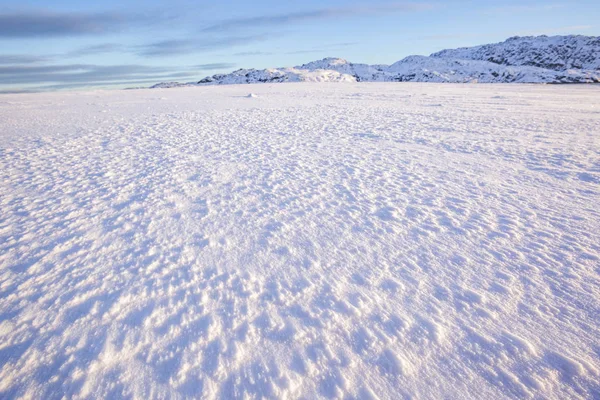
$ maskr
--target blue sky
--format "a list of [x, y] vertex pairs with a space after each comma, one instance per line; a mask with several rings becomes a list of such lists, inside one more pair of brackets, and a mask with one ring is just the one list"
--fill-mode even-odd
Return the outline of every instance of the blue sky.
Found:
[[389, 64], [413, 54], [427, 55], [437, 50], [502, 41], [511, 36], [573, 34], [600, 36], [600, 11], [596, 1], [545, 2], [541, 1], [471, 1], [467, 0], [402, 2], [380, 0], [355, 2], [332, 0], [289, 2], [266, 0], [247, 1], [135, 0], [107, 0], [100, 2], [65, 0], [0, 0], [0, 91], [75, 89], [79, 88], [145, 86], [162, 80], [193, 81], [205, 76], [240, 68], [259, 68], [296, 65], [329, 56], [342, 57], [354, 62]]

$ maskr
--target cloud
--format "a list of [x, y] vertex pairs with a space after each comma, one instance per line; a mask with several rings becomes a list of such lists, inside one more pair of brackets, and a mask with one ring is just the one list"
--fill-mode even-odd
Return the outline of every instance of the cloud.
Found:
[[211, 63], [207, 64], [203, 64], [190, 67], [196, 70], [206, 71], [207, 70], [221, 70], [234, 68], [237, 64], [229, 63]]
[[140, 15], [129, 15], [114, 13], [61, 13], [41, 11], [0, 13], [0, 38], [20, 38], [68, 36], [113, 33], [127, 27], [148, 20]]
[[49, 60], [51, 58], [48, 56], [24, 55], [18, 55], [0, 55], [0, 65], [17, 64], [32, 64], [44, 62]]
[[[35, 66], [21, 65], [0, 66], [0, 90], [27, 90], [34, 85], [39, 89], [79, 87], [85, 86], [112, 85], [120, 85], [138, 83], [156, 83], [167, 80], [177, 80], [192, 81], [197, 80], [202, 71], [213, 71], [233, 68], [235, 64], [225, 63], [212, 63], [179, 68], [159, 66], [131, 65], [116, 65], [108, 66], [84, 64], [46, 65]], [[26, 87], [15, 88], [18, 84]]]
[[247, 44], [258, 41], [265, 40], [267, 37], [263, 35], [256, 35], [252, 36], [228, 37], [220, 37], [197, 39], [184, 39], [166, 40], [139, 46], [135, 48], [138, 55], [142, 56], [151, 57], [184, 54], [204, 52], [229, 47], [233, 47]]
[[36, 90], [16, 89], [0, 89], [0, 94], [18, 94], [31, 93], [35, 93], [36, 91]]
[[121, 53], [134, 54], [144, 57], [155, 57], [175, 55], [205, 52], [218, 49], [242, 45], [263, 39], [263, 36], [248, 36], [246, 37], [206, 38], [201, 40], [181, 39], [166, 40], [140, 45], [127, 46], [113, 43], [108, 43], [90, 46], [82, 48], [64, 54], [61, 56], [73, 58], [108, 53]]
[[251, 28], [258, 28], [268, 26], [286, 25], [296, 23], [308, 21], [329, 19], [373, 14], [377, 14], [395, 12], [413, 12], [431, 9], [433, 5], [421, 3], [393, 3], [395, 4], [380, 5], [365, 7], [353, 7], [321, 9], [282, 14], [225, 20], [203, 28], [201, 32], [219, 32]]
[[67, 57], [79, 57], [91, 55], [120, 52], [127, 52], [127, 47], [120, 44], [110, 43], [102, 44], [84, 47], [67, 53], [64, 55]]
[[252, 56], [264, 56], [271, 55], [275, 54], [271, 52], [257, 51], [248, 51], [246, 52], [242, 52], [234, 53], [233, 56], [241, 57]]
[[67, 64], [65, 65], [23, 66], [24, 65], [16, 66], [0, 67], [0, 84], [27, 84], [45, 82], [75, 82], [102, 81], [125, 80], [133, 78], [146, 77], [155, 77], [167, 74], [171, 75], [175, 73], [172, 69], [161, 67], [154, 67], [139, 65], [127, 65], [105, 66], [82, 64]]

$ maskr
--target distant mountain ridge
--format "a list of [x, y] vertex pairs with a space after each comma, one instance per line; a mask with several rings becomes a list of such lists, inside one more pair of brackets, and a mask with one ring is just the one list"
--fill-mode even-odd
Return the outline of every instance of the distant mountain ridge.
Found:
[[432, 54], [431, 57], [440, 58], [451, 58], [489, 61], [497, 64], [513, 66], [531, 66], [560, 71], [571, 69], [600, 70], [600, 37], [595, 37], [576, 35], [569, 36], [543, 36], [511, 37], [504, 42], [473, 47], [450, 50], [445, 50]]
[[204, 85], [294, 82], [409, 82], [490, 83], [600, 83], [600, 37], [570, 35], [568, 36], [544, 36], [512, 37], [503, 42], [472, 47], [444, 50], [435, 53], [430, 56], [409, 56], [391, 65], [373, 65], [352, 63], [340, 58], [327, 58], [291, 68], [253, 69], [241, 69], [228, 74], [217, 74], [192, 83], [159, 83], [152, 88]]

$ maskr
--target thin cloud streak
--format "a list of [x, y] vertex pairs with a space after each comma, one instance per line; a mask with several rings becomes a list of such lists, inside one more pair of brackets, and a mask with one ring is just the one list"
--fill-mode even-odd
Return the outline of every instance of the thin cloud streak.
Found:
[[46, 62], [51, 58], [48, 56], [42, 56], [28, 55], [14, 54], [12, 55], [0, 55], [0, 65], [17, 64], [32, 64]]
[[127, 52], [127, 47], [120, 44], [112, 43], [106, 43], [102, 44], [84, 47], [67, 53], [64, 56], [73, 58], [94, 55], [110, 53], [116, 53]]
[[40, 11], [26, 12], [0, 13], [0, 38], [31, 38], [35, 37], [44, 38], [62, 36], [94, 35], [112, 33], [133, 25], [146, 21], [146, 18], [139, 15], [129, 15], [114, 13], [60, 13]]
[[232, 47], [243, 45], [265, 39], [267, 37], [261, 36], [246, 36], [242, 37], [208, 38], [202, 40], [178, 39], [164, 40], [146, 44], [129, 46], [112, 43], [108, 43], [85, 47], [63, 54], [62, 57], [75, 58], [110, 53], [115, 53], [132, 54], [143, 57], [157, 57], [175, 55], [207, 52], [216, 49]]
[[126, 84], [130, 82], [142, 80], [159, 82], [160, 80], [181, 78], [196, 79], [201, 71], [212, 71], [230, 69], [236, 65], [229, 63], [210, 63], [180, 68], [166, 67], [156, 67], [140, 65], [118, 65], [106, 66], [83, 64], [77, 64], [30, 66], [25, 65], [7, 66], [0, 66], [0, 85], [31, 85], [46, 86], [51, 84], [60, 85], [90, 84], [95, 83]]
[[232, 63], [210, 63], [208, 64], [204, 64], [198, 65], [191, 67], [193, 69], [202, 71], [211, 70], [217, 70], [230, 69], [236, 67], [236, 64]]
[[267, 56], [275, 54], [276, 53], [271, 52], [257, 51], [248, 51], [246, 52], [241, 52], [235, 53], [232, 55], [238, 57], [257, 56]]
[[153, 57], [204, 52], [222, 48], [240, 46], [259, 41], [266, 40], [268, 36], [262, 35], [256, 35], [252, 36], [207, 38], [202, 40], [179, 39], [162, 41], [134, 47], [137, 55], [148, 57]]
[[395, 3], [397, 4], [381, 5], [366, 7], [357, 7], [335, 8], [313, 10], [275, 15], [258, 16], [254, 17], [225, 20], [215, 24], [206, 27], [201, 30], [203, 32], [220, 32], [248, 28], [258, 28], [268, 26], [272, 26], [285, 25], [309, 21], [355, 16], [360, 15], [367, 15], [394, 12], [414, 12], [428, 10], [433, 8], [431, 4], [417, 3]]
[[21, 89], [0, 89], [0, 94], [21, 94], [34, 93], [39, 92], [39, 90]]

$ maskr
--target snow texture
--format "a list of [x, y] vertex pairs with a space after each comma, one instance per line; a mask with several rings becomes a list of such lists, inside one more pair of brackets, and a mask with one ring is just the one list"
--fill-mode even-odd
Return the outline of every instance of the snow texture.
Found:
[[504, 42], [475, 47], [441, 51], [430, 56], [410, 56], [389, 66], [379, 65], [355, 64], [339, 58], [327, 58], [292, 68], [268, 69], [263, 70], [241, 69], [229, 74], [221, 74], [205, 78], [196, 83], [183, 84], [175, 82], [157, 84], [151, 88], [163, 88], [202, 85], [298, 82], [411, 82], [469, 83], [600, 83], [600, 37], [574, 36], [537, 37], [513, 37]]
[[306, 85], [258, 85], [250, 98], [245, 86], [5, 95], [0, 98], [0, 398], [71, 399], [257, 398], [464, 399], [537, 398], [599, 398], [600, 392], [600, 98], [597, 86], [384, 84]]

